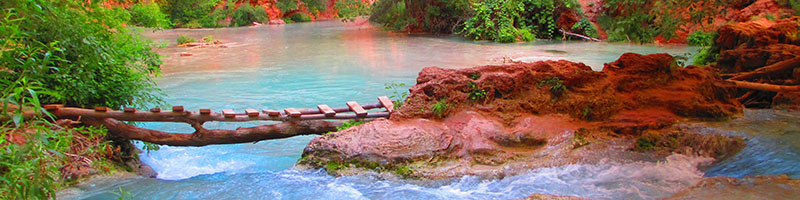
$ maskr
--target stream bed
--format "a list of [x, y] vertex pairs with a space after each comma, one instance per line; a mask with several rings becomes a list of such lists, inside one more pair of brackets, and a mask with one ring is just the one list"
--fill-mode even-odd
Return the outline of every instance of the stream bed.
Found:
[[[406, 91], [414, 83], [418, 72], [424, 67], [463, 68], [491, 64], [501, 64], [504, 59], [531, 61], [563, 59], [587, 64], [595, 70], [602, 70], [603, 63], [612, 62], [625, 52], [684, 54], [697, 52], [696, 48], [681, 46], [661, 46], [582, 42], [542, 41], [527, 43], [501, 44], [489, 42], [472, 42], [453, 36], [411, 35], [387, 32], [362, 21], [347, 23], [336, 21], [322, 21], [313, 23], [214, 29], [184, 29], [149, 32], [144, 34], [158, 43], [169, 43], [167, 48], [156, 49], [164, 56], [163, 75], [155, 80], [167, 95], [166, 101], [172, 105], [183, 105], [188, 110], [210, 108], [216, 112], [226, 109], [243, 110], [247, 108], [265, 109], [312, 108], [319, 104], [341, 107], [347, 101], [357, 101], [363, 104], [377, 102], [376, 96], [390, 96], [395, 91], [384, 88], [386, 83], [405, 83], [397, 91]], [[453, 179], [433, 181], [416, 181], [382, 177], [370, 174], [334, 178], [321, 170], [299, 170], [292, 168], [313, 136], [305, 136], [243, 144], [196, 147], [175, 147], [163, 146], [157, 151], [143, 152], [139, 157], [159, 174], [156, 179], [134, 178], [93, 185], [82, 190], [76, 199], [107, 199], [117, 197], [111, 192], [121, 188], [137, 199], [508, 199], [523, 198], [535, 193], [576, 196], [595, 199], [656, 199], [666, 197], [686, 187], [694, 185], [705, 176], [745, 176], [786, 174], [793, 178], [800, 178], [800, 159], [797, 155], [800, 150], [800, 113], [765, 110], [746, 110], [743, 118], [725, 122], [703, 123], [707, 129], [718, 129], [730, 134], [746, 137], [748, 146], [738, 155], [703, 172], [696, 168], [698, 164], [710, 162], [707, 158], [673, 155], [661, 163], [632, 162], [628, 163], [601, 162], [595, 165], [572, 165], [532, 170], [521, 175], [489, 180], [469, 176]], [[213, 47], [199, 48], [175, 47], [175, 40], [179, 34], [199, 39], [209, 34], [228, 48]], [[187, 133], [194, 131], [188, 125], [179, 123], [141, 123], [145, 127], [164, 131]], [[241, 126], [257, 126], [272, 122], [221, 123], [210, 122], [205, 124], [206, 128], [234, 129]], [[191, 52], [193, 56], [180, 56], [180, 52]]]

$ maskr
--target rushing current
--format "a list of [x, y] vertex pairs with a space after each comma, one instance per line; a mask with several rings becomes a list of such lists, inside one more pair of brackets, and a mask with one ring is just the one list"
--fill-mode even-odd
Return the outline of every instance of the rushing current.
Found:
[[[313, 23], [214, 29], [170, 30], [144, 33], [157, 43], [169, 43], [168, 47], [156, 50], [164, 56], [163, 75], [157, 79], [158, 85], [168, 95], [167, 102], [172, 105], [184, 105], [188, 111], [207, 107], [213, 110], [254, 108], [258, 109], [313, 108], [319, 103], [342, 107], [347, 100], [374, 104], [377, 96], [392, 95], [394, 91], [383, 88], [386, 83], [406, 83], [397, 90], [401, 92], [414, 84], [417, 73], [425, 67], [463, 68], [503, 62], [504, 58], [526, 61], [553, 60], [561, 59], [584, 63], [599, 71], [604, 63], [615, 61], [623, 52], [686, 54], [695, 53], [697, 49], [684, 46], [660, 46], [602, 43], [549, 41], [507, 44], [468, 41], [452, 36], [412, 35], [388, 32], [364, 22], [321, 21]], [[602, 162], [595, 165], [572, 165], [531, 170], [521, 175], [495, 179], [484, 179], [469, 176], [453, 179], [433, 181], [405, 180], [367, 174], [335, 178], [322, 170], [298, 170], [293, 168], [305, 146], [314, 136], [305, 136], [243, 144], [196, 147], [175, 147], [163, 146], [157, 151], [143, 152], [139, 157], [159, 174], [156, 179], [138, 178], [99, 183], [83, 189], [78, 199], [107, 199], [117, 197], [109, 191], [124, 189], [136, 199], [508, 199], [523, 198], [535, 193], [566, 195], [597, 199], [654, 199], [666, 197], [686, 187], [694, 185], [704, 176], [735, 176], [787, 174], [794, 178], [799, 178], [800, 129], [798, 113], [757, 110], [747, 110], [744, 117], [730, 122], [708, 123], [706, 129], [718, 129], [730, 134], [747, 138], [747, 147], [738, 155], [703, 172], [695, 168], [699, 164], [711, 162], [706, 158], [672, 155], [665, 161], [657, 163], [638, 162], [628, 163]], [[199, 38], [210, 34], [228, 48], [198, 48], [174, 47], [178, 34]], [[187, 133], [193, 131], [188, 125], [177, 123], [146, 123], [141, 126], [165, 131]], [[262, 125], [270, 122], [249, 122], [245, 123], [206, 123], [205, 128], [233, 129], [237, 127]], [[192, 52], [193, 56], [180, 56], [180, 52]]]

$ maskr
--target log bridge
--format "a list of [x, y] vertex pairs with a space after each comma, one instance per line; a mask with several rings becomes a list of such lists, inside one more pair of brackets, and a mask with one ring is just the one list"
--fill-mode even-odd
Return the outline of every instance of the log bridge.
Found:
[[[318, 105], [316, 109], [303, 109], [287, 108], [282, 111], [264, 109], [260, 111], [253, 109], [245, 109], [243, 113], [227, 109], [220, 113], [213, 112], [209, 109], [201, 109], [197, 112], [186, 111], [183, 106], [173, 106], [171, 110], [163, 110], [156, 108], [145, 111], [127, 107], [120, 111], [110, 109], [106, 107], [97, 107], [90, 109], [67, 107], [60, 105], [46, 105], [42, 107], [57, 118], [62, 119], [76, 120], [88, 125], [105, 126], [108, 130], [110, 137], [118, 139], [133, 139], [162, 145], [181, 146], [202, 146], [214, 144], [229, 144], [255, 142], [263, 140], [287, 138], [299, 135], [322, 134], [334, 131], [346, 120], [361, 120], [379, 118], [388, 118], [393, 110], [394, 104], [387, 96], [380, 96], [377, 103], [361, 105], [354, 101], [346, 102], [347, 107], [333, 108], [327, 105]], [[175, 122], [188, 123], [196, 130], [190, 134], [164, 132], [135, 126], [121, 121], [150, 122]], [[251, 121], [280, 121], [281, 123], [251, 127], [244, 127], [233, 130], [209, 129], [204, 128], [203, 124], [209, 121], [238, 122]], [[385, 108], [378, 112], [366, 112], [376, 108]]]

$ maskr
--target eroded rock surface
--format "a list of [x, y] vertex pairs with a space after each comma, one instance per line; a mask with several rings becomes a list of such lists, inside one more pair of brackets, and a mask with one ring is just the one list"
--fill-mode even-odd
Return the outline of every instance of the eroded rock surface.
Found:
[[[677, 66], [673, 58], [666, 54], [645, 55], [625, 54], [616, 62], [608, 63], [602, 72], [595, 72], [583, 64], [564, 61], [550, 61], [497, 66], [486, 66], [456, 70], [431, 67], [423, 69], [405, 104], [388, 119], [383, 119], [313, 139], [306, 148], [299, 165], [326, 169], [333, 174], [359, 173], [349, 169], [366, 169], [391, 172], [406, 177], [443, 178], [470, 175], [489, 177], [501, 177], [515, 174], [530, 169], [580, 163], [593, 163], [602, 160], [657, 160], [671, 153], [718, 157], [737, 152], [743, 147], [742, 141], [723, 136], [692, 134], [690, 130], [672, 126], [677, 122], [689, 119], [724, 119], [741, 113], [741, 107], [731, 96], [732, 87], [715, 75], [716, 71], [712, 68], [690, 66], [685, 68]], [[711, 141], [719, 145], [687, 148], [683, 146]], [[724, 146], [722, 150], [708, 149]], [[643, 133], [648, 137], [642, 142]], [[675, 143], [659, 141], [680, 141]]]

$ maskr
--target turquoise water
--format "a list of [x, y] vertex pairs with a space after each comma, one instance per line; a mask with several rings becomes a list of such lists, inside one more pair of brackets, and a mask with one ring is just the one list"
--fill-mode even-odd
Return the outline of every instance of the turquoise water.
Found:
[[[312, 108], [318, 104], [344, 106], [345, 101], [377, 102], [376, 97], [391, 94], [383, 85], [390, 82], [412, 85], [418, 72], [425, 67], [461, 68], [500, 63], [505, 57], [528, 61], [563, 59], [586, 63], [596, 70], [602, 69], [602, 63], [614, 61], [624, 52], [682, 54], [697, 50], [682, 46], [655, 46], [578, 42], [542, 42], [511, 44], [465, 41], [457, 37], [399, 34], [386, 32], [362, 22], [348, 23], [325, 21], [315, 23], [200, 30], [172, 30], [146, 33], [156, 41], [171, 42], [170, 47], [158, 50], [164, 57], [163, 77], [158, 78], [158, 84], [168, 96], [167, 101], [173, 105], [183, 105], [189, 110], [209, 108], [219, 111], [223, 109], [267, 108], [278, 109], [289, 107]], [[602, 199], [653, 199], [667, 196], [685, 187], [693, 185], [705, 175], [694, 166], [708, 159], [672, 155], [665, 163], [623, 163], [605, 162], [595, 165], [573, 165], [533, 170], [522, 175], [493, 180], [485, 180], [469, 176], [455, 179], [427, 182], [419, 182], [375, 176], [369, 174], [345, 177], [333, 177], [320, 170], [300, 171], [292, 168], [305, 146], [314, 136], [300, 136], [286, 139], [231, 145], [214, 145], [203, 147], [161, 147], [161, 150], [140, 154], [141, 159], [158, 171], [158, 179], [133, 179], [95, 186], [86, 190], [79, 199], [106, 199], [115, 197], [107, 191], [120, 187], [129, 192], [137, 199], [508, 199], [525, 197], [533, 193], [568, 195]], [[173, 47], [175, 39], [180, 33], [197, 38], [210, 35], [226, 44], [227, 48], [190, 48]], [[735, 160], [711, 170], [714, 175], [737, 175], [789, 173], [796, 177], [798, 169], [781, 169], [763, 173], [737, 167], [740, 163]], [[144, 127], [167, 131], [187, 133], [193, 131], [188, 125], [177, 123], [146, 123]], [[775, 144], [758, 140], [754, 148], [747, 147], [757, 154], [763, 151], [797, 152], [798, 145], [775, 149]], [[240, 126], [255, 126], [270, 122], [250, 122], [246, 123], [206, 123], [207, 128], [233, 129]], [[723, 124], [713, 130], [729, 127], [731, 134], [752, 135], [752, 131]], [[780, 154], [765, 159], [777, 160], [775, 165], [799, 163]], [[195, 55], [187, 57], [178, 56], [185, 51]], [[739, 162], [750, 162], [748, 157], [739, 157]], [[783, 120], [796, 120], [800, 117], [793, 116]], [[757, 129], [758, 123], [753, 122], [751, 126]]]

